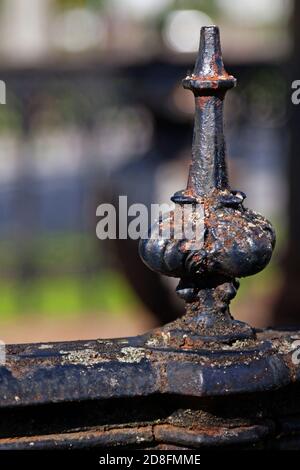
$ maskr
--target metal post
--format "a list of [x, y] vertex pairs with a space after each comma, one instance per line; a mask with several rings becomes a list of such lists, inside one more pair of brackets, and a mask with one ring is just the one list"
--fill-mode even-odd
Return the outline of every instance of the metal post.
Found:
[[[176, 292], [187, 302], [186, 314], [182, 319], [162, 329], [162, 338], [168, 332], [170, 344], [174, 341], [179, 347], [183, 331], [191, 347], [195, 347], [207, 341], [220, 341], [231, 342], [238, 339], [252, 338], [256, 335], [248, 325], [233, 320], [229, 312], [229, 302], [235, 296], [238, 285], [236, 278], [253, 274], [263, 269], [270, 259], [275, 242], [275, 236], [272, 226], [266, 219], [243, 206], [245, 194], [239, 191], [232, 191], [229, 186], [226, 168], [225, 153], [225, 141], [223, 131], [223, 104], [226, 91], [236, 85], [236, 79], [225, 72], [221, 52], [219, 31], [216, 26], [202, 28], [199, 54], [193, 74], [184, 79], [183, 86], [193, 91], [195, 98], [196, 112], [191, 164], [187, 187], [184, 191], [177, 192], [172, 199], [177, 207], [154, 227], [150, 232], [150, 238], [142, 241], [140, 245], [141, 256], [149, 267], [166, 275], [181, 278]], [[176, 211], [185, 219], [185, 230], [195, 236], [188, 239], [165, 239], [161, 236], [174, 221]], [[203, 235], [193, 230], [194, 225], [203, 222]], [[191, 211], [185, 210], [192, 205]]]

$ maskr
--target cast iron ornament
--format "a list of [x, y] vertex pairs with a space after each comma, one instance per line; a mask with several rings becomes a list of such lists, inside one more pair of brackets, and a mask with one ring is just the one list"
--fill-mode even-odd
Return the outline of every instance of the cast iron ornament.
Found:
[[238, 278], [258, 273], [269, 263], [275, 243], [275, 234], [271, 224], [263, 217], [257, 213], [244, 207], [245, 193], [230, 189], [227, 175], [223, 126], [223, 104], [226, 91], [236, 85], [236, 79], [225, 71], [221, 53], [219, 29], [215, 25], [201, 28], [200, 47], [193, 74], [186, 77], [183, 81], [183, 87], [192, 91], [195, 97], [195, 119], [190, 170], [186, 189], [176, 193], [171, 199], [178, 211], [183, 211], [187, 204], [194, 208], [187, 223], [193, 225], [197, 216], [197, 206], [203, 208], [204, 226], [203, 244], [196, 249], [194, 241], [183, 239], [179, 240], [172, 237], [162, 240], [159, 236], [175, 217], [173, 212], [167, 214], [152, 227], [147, 238], [140, 241], [140, 257], [150, 269], [168, 276], [180, 278], [176, 293], [186, 301], [186, 311], [183, 317], [149, 334], [149, 341], [159, 346], [170, 346], [196, 348], [208, 341], [229, 343], [238, 340], [255, 338], [255, 331], [247, 324], [233, 319], [229, 310], [229, 303], [235, 296], [239, 285]]

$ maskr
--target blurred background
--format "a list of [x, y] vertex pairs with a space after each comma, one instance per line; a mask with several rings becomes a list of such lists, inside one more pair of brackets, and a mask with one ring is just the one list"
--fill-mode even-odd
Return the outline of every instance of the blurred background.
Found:
[[225, 116], [228, 162], [232, 187], [246, 192], [248, 206], [268, 217], [276, 228], [278, 241], [272, 262], [263, 272], [242, 282], [237, 298], [232, 302], [232, 314], [257, 326], [298, 322], [297, 302], [300, 258], [298, 252], [298, 177], [297, 138], [300, 110], [290, 106], [291, 81], [300, 78], [300, 66], [296, 48], [300, 27], [300, 8], [292, 0], [38, 0], [0, 0], [0, 79], [7, 83], [7, 105], [0, 105], [0, 338], [7, 342], [22, 342], [120, 336], [141, 333], [154, 326], [174, 318], [183, 311], [174, 291], [175, 284], [149, 271], [137, 257], [137, 243], [128, 240], [100, 241], [96, 238], [96, 207], [103, 202], [114, 202], [119, 195], [128, 195], [128, 202], [167, 202], [171, 194], [185, 186], [190, 153], [193, 119], [193, 98], [181, 86], [181, 79], [192, 70], [198, 45], [200, 26], [219, 24], [226, 69], [238, 78], [238, 87], [227, 95]]

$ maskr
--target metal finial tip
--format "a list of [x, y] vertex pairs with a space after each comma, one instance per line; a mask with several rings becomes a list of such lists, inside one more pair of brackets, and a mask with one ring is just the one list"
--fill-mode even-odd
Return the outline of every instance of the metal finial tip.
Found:
[[196, 94], [215, 94], [222, 90], [225, 91], [235, 86], [236, 84], [236, 79], [227, 73], [224, 67], [222, 56], [220, 38], [220, 32], [218, 26], [211, 25], [213, 26], [205, 26], [201, 28], [199, 52], [196, 61], [196, 62], [192, 76], [188, 75], [183, 81], [183, 87], [191, 90]]
[[194, 76], [209, 77], [213, 77], [224, 76], [225, 72], [222, 56], [220, 40], [220, 34], [218, 26], [205, 26], [201, 28], [200, 41], [199, 51], [194, 71]]

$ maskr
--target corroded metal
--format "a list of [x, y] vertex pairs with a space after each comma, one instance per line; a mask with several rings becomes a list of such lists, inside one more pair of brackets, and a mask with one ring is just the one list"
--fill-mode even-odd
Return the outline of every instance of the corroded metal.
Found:
[[298, 398], [300, 391], [300, 368], [292, 363], [292, 354], [295, 349], [294, 340], [300, 340], [300, 332], [289, 333], [268, 330], [257, 333], [257, 340], [237, 341], [230, 345], [220, 343], [218, 347], [204, 349], [196, 351], [158, 348], [147, 344], [144, 336], [133, 338], [8, 346], [6, 365], [0, 368], [0, 449], [44, 449], [109, 447], [124, 448], [180, 448], [237, 447], [292, 448], [300, 445], [300, 404]]
[[[275, 238], [270, 224], [260, 216], [243, 207], [244, 193], [230, 190], [225, 165], [225, 151], [222, 127], [222, 106], [226, 90], [235, 84], [235, 80], [225, 72], [220, 53], [219, 34], [216, 26], [202, 29], [200, 54], [193, 75], [184, 79], [184, 86], [194, 91], [196, 102], [196, 119], [191, 169], [187, 189], [176, 193], [173, 198], [180, 211], [187, 205], [204, 206], [205, 232], [203, 248], [195, 250], [195, 241], [171, 239], [157, 241], [154, 237], [141, 243], [141, 254], [150, 267], [170, 276], [181, 277], [177, 291], [187, 302], [186, 315], [164, 327], [134, 338], [7, 346], [5, 363], [0, 368], [0, 449], [67, 449], [102, 447], [157, 449], [233, 448], [300, 448], [300, 368], [300, 331], [255, 330], [243, 323], [233, 320], [229, 312], [229, 301], [235, 294], [238, 284], [235, 278], [259, 272], [270, 259]], [[152, 231], [157, 230], [167, 223], [164, 218]], [[197, 220], [197, 213], [192, 215], [190, 224]]]
[[[177, 207], [151, 228], [148, 238], [140, 242], [140, 254], [145, 263], [152, 269], [168, 276], [181, 277], [176, 293], [187, 302], [185, 317], [155, 333], [156, 341], [166, 343], [166, 333], [170, 343], [179, 347], [183, 334], [191, 347], [196, 347], [207, 341], [223, 341], [228, 342], [238, 339], [253, 337], [255, 332], [246, 324], [233, 320], [229, 311], [230, 300], [235, 296], [239, 284], [236, 278], [252, 275], [263, 269], [269, 261], [275, 244], [275, 233], [270, 223], [260, 215], [244, 207], [245, 193], [231, 189], [228, 182], [225, 157], [225, 143], [223, 131], [223, 102], [227, 90], [236, 85], [236, 79], [225, 71], [221, 53], [219, 30], [216, 26], [202, 27], [199, 53], [193, 74], [183, 79], [183, 86], [195, 94], [195, 122], [191, 162], [187, 188], [171, 197]], [[196, 218], [204, 217], [203, 243], [195, 249], [196, 233], [194, 239], [175, 239], [176, 227], [169, 239], [165, 239], [159, 234], [164, 234], [174, 218], [174, 211], [184, 211], [188, 204], [195, 207], [185, 224], [190, 234]], [[199, 206], [203, 212], [197, 213]]]

